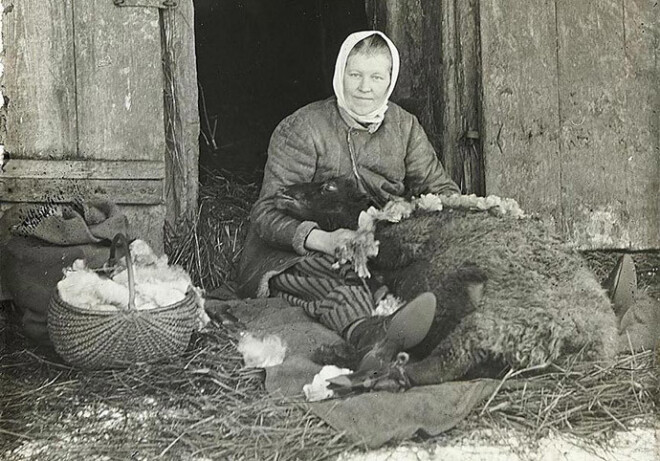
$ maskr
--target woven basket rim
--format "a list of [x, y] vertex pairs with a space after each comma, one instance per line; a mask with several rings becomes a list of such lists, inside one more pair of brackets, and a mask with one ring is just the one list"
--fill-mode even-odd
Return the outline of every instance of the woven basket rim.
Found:
[[147, 315], [156, 314], [178, 308], [188, 304], [194, 300], [194, 292], [191, 288], [187, 291], [183, 299], [175, 303], [150, 309], [142, 309], [118, 308], [115, 310], [98, 310], [91, 308], [84, 308], [69, 303], [63, 300], [59, 293], [59, 289], [55, 289], [53, 297], [59, 304], [74, 312], [86, 315], [95, 315], [101, 317], [106, 317], [118, 315]]

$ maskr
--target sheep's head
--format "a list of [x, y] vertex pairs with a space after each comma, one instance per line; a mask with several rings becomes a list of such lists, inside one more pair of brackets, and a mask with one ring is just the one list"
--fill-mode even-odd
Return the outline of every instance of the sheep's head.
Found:
[[330, 231], [340, 228], [356, 229], [360, 212], [368, 207], [370, 203], [368, 196], [360, 191], [354, 183], [346, 179], [337, 178], [318, 183], [307, 183], [290, 185], [282, 189], [275, 197], [275, 206], [297, 219], [317, 222], [322, 229]]

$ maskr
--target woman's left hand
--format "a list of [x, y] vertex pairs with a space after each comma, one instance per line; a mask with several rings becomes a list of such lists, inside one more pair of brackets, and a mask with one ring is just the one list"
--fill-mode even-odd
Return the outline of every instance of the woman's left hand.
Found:
[[345, 246], [356, 238], [356, 231], [348, 229], [341, 228], [331, 232], [324, 231], [320, 229], [315, 229], [310, 232], [305, 242], [305, 246], [308, 250], [319, 251], [329, 255], [334, 256], [337, 250]]

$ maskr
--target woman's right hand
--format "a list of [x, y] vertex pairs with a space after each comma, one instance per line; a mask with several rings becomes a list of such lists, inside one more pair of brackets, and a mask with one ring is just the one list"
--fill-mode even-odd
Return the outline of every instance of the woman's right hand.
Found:
[[354, 240], [357, 234], [356, 231], [348, 229], [341, 228], [331, 232], [324, 231], [320, 229], [314, 229], [309, 233], [305, 242], [305, 246], [308, 250], [319, 251], [332, 256], [335, 256], [337, 250], [353, 240]]

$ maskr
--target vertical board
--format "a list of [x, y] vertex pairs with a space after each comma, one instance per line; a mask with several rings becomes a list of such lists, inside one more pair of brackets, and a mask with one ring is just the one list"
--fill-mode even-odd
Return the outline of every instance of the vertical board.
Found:
[[163, 113], [163, 75], [159, 10], [154, 8], [120, 8], [115, 6], [111, 0], [74, 0], [75, 41], [77, 76], [79, 132], [78, 146], [79, 155], [84, 158], [115, 160], [123, 159], [164, 161], [165, 147]]
[[72, 0], [25, 0], [10, 2], [4, 0], [3, 36], [5, 48], [4, 71], [4, 83], [7, 106], [7, 131], [5, 149], [16, 158], [28, 156], [32, 158], [62, 158], [75, 152], [76, 141], [75, 78], [74, 74]]
[[[626, 134], [626, 210], [628, 222], [624, 225], [631, 231], [629, 247], [635, 249], [660, 248], [660, 4], [654, 0], [624, 0], [623, 5], [624, 48], [626, 69], [625, 105], [623, 115]], [[617, 242], [616, 246], [620, 247], [622, 242]]]
[[[442, 90], [440, 94], [442, 103], [440, 110], [442, 114], [442, 149], [445, 166], [464, 193], [485, 194], [485, 185], [483, 179], [483, 158], [478, 138], [480, 130], [480, 74], [478, 18], [478, 0], [459, 1], [455, 0], [442, 0], [441, 47]], [[470, 131], [472, 137], [466, 136]]]
[[658, 137], [657, 8], [652, 2], [620, 0], [584, 0], [579, 2], [557, 0], [561, 126], [563, 231], [583, 248], [644, 248], [659, 245], [658, 182]]
[[560, 173], [558, 135], [558, 119], [555, 24], [555, 6], [553, 0], [533, 0], [524, 3], [524, 7], [516, 0], [480, 1], [480, 15], [483, 109], [482, 133], [487, 193], [515, 198], [524, 210], [553, 215], [556, 219], [561, 215], [560, 202]]
[[200, 127], [199, 120], [197, 70], [195, 52], [194, 17], [193, 0], [185, 0], [178, 3], [177, 8], [163, 12], [163, 20], [165, 56], [164, 63], [165, 67], [166, 121], [167, 145], [168, 154], [166, 158], [167, 176], [165, 191], [168, 211], [167, 220], [172, 223], [176, 217], [197, 212], [198, 184], [198, 170], [199, 148], [198, 142]]

